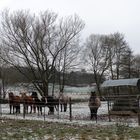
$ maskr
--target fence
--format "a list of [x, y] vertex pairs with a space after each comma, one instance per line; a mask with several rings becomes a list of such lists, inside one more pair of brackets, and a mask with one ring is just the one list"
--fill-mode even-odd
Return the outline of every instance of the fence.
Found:
[[106, 97], [107, 100], [108, 112], [109, 121], [111, 121], [111, 117], [114, 116], [122, 116], [124, 118], [133, 118], [137, 119], [137, 122], [139, 126], [140, 124], [140, 96], [138, 95], [127, 95], [123, 94], [125, 95], [114, 96], [116, 95]]
[[[38, 112], [34, 113], [28, 113], [28, 115], [25, 111], [24, 104], [20, 104], [20, 108], [21, 112], [20, 114], [17, 113], [13, 114], [9, 114], [9, 105], [7, 100], [1, 100], [0, 103], [0, 112], [1, 116], [8, 117], [20, 118], [27, 119], [33, 119], [50, 120], [50, 118], [52, 122], [53, 120], [64, 121], [79, 121], [91, 123], [94, 122], [90, 120], [90, 111], [88, 105], [88, 100], [84, 102], [76, 102], [72, 99], [70, 99], [68, 104], [68, 108], [66, 112], [61, 112], [60, 107], [56, 112], [56, 108], [53, 114], [48, 115], [49, 109], [47, 106], [43, 106], [42, 109], [43, 114], [42, 115], [38, 115]], [[113, 122], [124, 121], [125, 124], [126, 122], [130, 124], [132, 123], [139, 124], [140, 126], [140, 120], [139, 105], [140, 97], [136, 98], [137, 108], [134, 108], [138, 110], [137, 111], [136, 113], [133, 113], [130, 111], [129, 110], [125, 111], [112, 110], [112, 108], [114, 104], [114, 102], [118, 100], [118, 97], [114, 96], [115, 97], [106, 98], [106, 100], [101, 102], [101, 106], [98, 111], [98, 123], [105, 124], [103, 123]], [[129, 105], [128, 108], [129, 109], [130, 109]], [[126, 99], [128, 98], [123, 98]]]
[[[59, 119], [66, 119], [72, 121], [72, 105], [71, 98], [70, 98], [68, 103], [67, 112], [64, 112], [64, 109], [61, 113], [60, 103], [58, 109], [55, 108], [56, 107], [55, 102], [53, 102], [51, 103], [55, 105], [52, 105], [54, 108], [54, 114], [50, 114], [49, 116], [49, 109], [47, 105], [40, 105], [39, 106], [40, 102], [37, 103], [39, 104], [35, 106], [35, 110], [36, 110], [34, 113], [33, 105], [30, 105], [28, 105], [25, 103], [24, 102], [20, 103], [20, 113], [18, 112], [16, 112], [16, 108], [13, 114], [13, 107], [11, 113], [10, 112], [10, 105], [8, 101], [9, 100], [4, 99], [0, 99], [0, 114], [1, 116], [5, 116], [5, 115], [9, 116], [13, 115], [21, 117], [25, 119], [27, 117], [33, 118], [35, 117], [39, 117], [44, 118], [45, 121], [46, 117], [50, 118]], [[28, 106], [28, 111], [26, 111], [26, 107]], [[39, 110], [37, 110], [37, 108], [38, 106]], [[30, 112], [32, 110], [31, 114]], [[32, 109], [31, 108], [31, 106], [32, 106]]]

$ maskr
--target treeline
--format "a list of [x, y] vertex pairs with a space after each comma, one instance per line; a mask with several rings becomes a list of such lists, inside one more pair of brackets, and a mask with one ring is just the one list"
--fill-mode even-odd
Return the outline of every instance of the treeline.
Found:
[[[5, 68], [1, 71], [1, 75], [0, 78], [3, 79], [4, 84], [6, 85], [10, 85], [18, 83], [31, 83], [35, 80], [33, 76], [32, 77], [32, 73], [29, 72], [28, 68], [24, 67], [20, 68], [20, 73], [18, 69], [17, 71], [17, 68], [13, 67], [8, 67], [10, 68]], [[66, 73], [65, 76], [65, 83], [66, 85], [75, 86], [86, 86], [92, 84], [90, 83], [95, 83], [94, 76], [92, 73], [90, 73], [79, 71], [73, 71], [69, 73]], [[60, 73], [56, 71], [54, 76], [51, 78], [50, 83], [53, 83], [54, 81], [54, 77], [55, 79], [55, 84], [59, 84], [59, 77]], [[26, 74], [26, 75], [31, 78], [26, 78], [22, 73]], [[40, 79], [37, 80], [40, 81]], [[29, 80], [30, 79], [32, 80]]]

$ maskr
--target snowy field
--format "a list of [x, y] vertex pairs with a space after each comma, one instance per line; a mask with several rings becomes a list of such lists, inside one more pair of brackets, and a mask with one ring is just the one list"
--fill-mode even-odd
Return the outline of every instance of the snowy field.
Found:
[[[123, 118], [111, 116], [111, 123], [110, 121], [109, 123], [107, 102], [105, 102], [105, 101], [101, 103], [101, 106], [98, 111], [98, 119], [97, 124], [95, 121], [91, 121], [90, 118], [90, 111], [88, 105], [89, 94], [89, 90], [87, 86], [84, 90], [84, 88], [75, 88], [73, 87], [70, 92], [70, 86], [65, 90], [68, 91], [66, 94], [73, 100], [74, 99], [86, 99], [87, 101], [88, 102], [84, 102], [72, 104], [72, 121], [70, 121], [69, 105], [67, 112], [57, 112], [56, 110], [54, 115], [48, 115], [48, 107], [43, 108], [43, 114], [42, 116], [37, 114], [38, 113], [26, 114], [25, 118], [23, 118], [23, 108], [21, 104], [21, 114], [15, 115], [12, 114], [11, 116], [9, 113], [9, 105], [7, 104], [2, 104], [0, 107], [0, 113], [2, 117], [18, 119], [38, 120], [40, 120], [54, 122], [55, 122], [75, 123], [80, 125], [85, 124], [104, 125], [109, 125], [118, 123], [119, 122], [127, 123], [128, 124], [132, 126], [138, 126], [138, 120], [137, 116], [133, 117], [127, 117]], [[7, 92], [11, 91], [18, 95], [19, 93], [24, 91], [31, 92], [33, 89], [30, 88], [30, 91], [28, 86], [18, 85], [20, 86], [11, 87], [7, 88], [6, 91]], [[80, 91], [80, 93], [77, 92]], [[6, 98], [8, 98], [7, 96]]]
[[48, 109], [46, 106], [43, 110], [43, 115], [38, 115], [37, 113], [27, 114], [26, 114], [24, 119], [23, 114], [23, 108], [21, 104], [21, 114], [13, 115], [14, 114], [9, 114], [9, 106], [10, 105], [6, 104], [1, 105], [1, 116], [5, 118], [21, 119], [34, 120], [39, 120], [53, 122], [57, 122], [70, 123], [82, 125], [88, 124], [101, 125], [110, 125], [118, 123], [122, 123], [127, 124], [131, 126], [138, 126], [137, 117], [128, 118], [112, 117], [111, 122], [109, 122], [107, 108], [107, 102], [102, 102], [102, 104], [98, 111], [98, 119], [97, 123], [94, 121], [92, 121], [88, 118], [90, 118], [90, 114], [87, 101], [83, 103], [77, 103], [72, 105], [72, 121], [70, 121], [69, 107], [67, 111], [68, 112], [59, 112], [55, 111], [54, 115], [48, 115]]

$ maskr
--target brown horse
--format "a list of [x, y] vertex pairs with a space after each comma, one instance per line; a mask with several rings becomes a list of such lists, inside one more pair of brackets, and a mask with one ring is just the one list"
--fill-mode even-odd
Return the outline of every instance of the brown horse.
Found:
[[91, 95], [89, 101], [89, 105], [88, 103], [90, 110], [91, 115], [90, 118], [91, 120], [95, 118], [97, 123], [97, 114], [98, 108], [99, 108], [101, 104], [100, 100], [97, 96], [95, 92], [91, 92]]
[[[8, 92], [9, 98], [10, 112], [11, 115], [12, 111], [13, 108], [13, 114], [16, 113], [20, 113], [20, 108], [21, 98], [18, 96], [16, 96], [12, 93], [14, 92], [10, 92], [9, 94]], [[16, 108], [16, 112], [15, 110]]]
[[62, 111], [66, 112], [67, 110], [67, 105], [69, 101], [69, 97], [65, 95], [62, 93], [60, 93], [59, 96], [59, 100], [61, 111], [62, 113]]
[[24, 93], [20, 93], [22, 102], [24, 106], [25, 112], [26, 113], [28, 113], [28, 108], [30, 105], [30, 113], [32, 113], [32, 108], [35, 103], [34, 99], [30, 96], [28, 96], [26, 92], [22, 92]]

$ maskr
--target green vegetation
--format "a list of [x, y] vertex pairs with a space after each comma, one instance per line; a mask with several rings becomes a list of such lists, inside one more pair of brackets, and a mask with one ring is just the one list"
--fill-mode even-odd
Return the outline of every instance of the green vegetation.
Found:
[[85, 125], [81, 126], [73, 124], [59, 123], [46, 122], [42, 121], [29, 120], [25, 120], [1, 119], [0, 122], [0, 136], [1, 140], [45, 140], [43, 139], [52, 140], [56, 139], [61, 140], [65, 140], [65, 139], [69, 140], [71, 139], [88, 140], [94, 139], [97, 140], [123, 140], [123, 139], [127, 140], [131, 139], [138, 140], [140, 139], [140, 128], [138, 127], [133, 128], [121, 123], [117, 123], [116, 125], [106, 126], [105, 126]]

